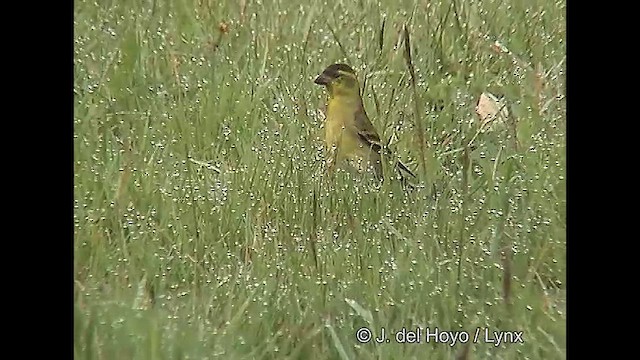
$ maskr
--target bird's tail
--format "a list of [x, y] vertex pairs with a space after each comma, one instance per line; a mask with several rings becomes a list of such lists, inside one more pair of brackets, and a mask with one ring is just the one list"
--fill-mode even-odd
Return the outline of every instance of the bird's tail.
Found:
[[395, 167], [398, 179], [399, 179], [403, 187], [408, 190], [414, 190], [416, 185], [412, 184], [412, 180], [415, 181], [417, 177], [409, 168], [400, 161], [397, 161]]

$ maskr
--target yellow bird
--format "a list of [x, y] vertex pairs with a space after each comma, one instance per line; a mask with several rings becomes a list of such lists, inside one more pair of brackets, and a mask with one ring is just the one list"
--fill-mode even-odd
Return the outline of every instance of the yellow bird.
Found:
[[[333, 64], [328, 67], [315, 79], [315, 83], [326, 87], [328, 94], [325, 129], [325, 140], [329, 155], [326, 160], [330, 171], [335, 167], [346, 163], [360, 172], [372, 171], [377, 180], [384, 180], [381, 153], [383, 148], [379, 135], [366, 114], [360, 92], [359, 83], [354, 70], [346, 64]], [[404, 183], [406, 183], [406, 174], [416, 177], [405, 165], [397, 161], [395, 167]], [[385, 155], [389, 154], [385, 147]]]

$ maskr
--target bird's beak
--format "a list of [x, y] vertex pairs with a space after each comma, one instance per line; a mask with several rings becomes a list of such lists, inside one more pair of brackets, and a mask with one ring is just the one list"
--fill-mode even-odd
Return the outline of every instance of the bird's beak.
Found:
[[326, 85], [330, 82], [331, 78], [325, 73], [323, 71], [314, 81], [314, 83], [320, 85]]

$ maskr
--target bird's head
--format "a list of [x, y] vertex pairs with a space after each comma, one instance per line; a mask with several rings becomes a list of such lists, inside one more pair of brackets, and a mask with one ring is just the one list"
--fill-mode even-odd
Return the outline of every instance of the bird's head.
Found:
[[313, 82], [317, 84], [326, 86], [330, 96], [343, 95], [357, 95], [359, 98], [359, 84], [354, 70], [349, 66], [345, 64], [333, 64], [326, 68]]

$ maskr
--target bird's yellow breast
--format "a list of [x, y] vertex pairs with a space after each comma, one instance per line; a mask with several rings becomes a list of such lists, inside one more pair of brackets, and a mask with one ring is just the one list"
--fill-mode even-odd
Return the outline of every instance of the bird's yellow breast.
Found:
[[358, 111], [360, 104], [354, 104], [351, 98], [339, 97], [331, 97], [327, 105], [327, 117], [325, 125], [325, 139], [327, 148], [331, 156], [328, 160], [335, 161], [336, 165], [340, 166], [346, 162], [352, 167], [356, 168], [360, 172], [364, 171], [369, 165], [370, 150], [359, 137], [355, 123], [356, 110]]
[[329, 149], [333, 149], [337, 150], [338, 160], [351, 154], [355, 155], [361, 152], [362, 144], [357, 134], [354, 130], [355, 107], [343, 99], [337, 98], [333, 98], [328, 102], [327, 109], [327, 118], [325, 126], [325, 137], [326, 145]]

